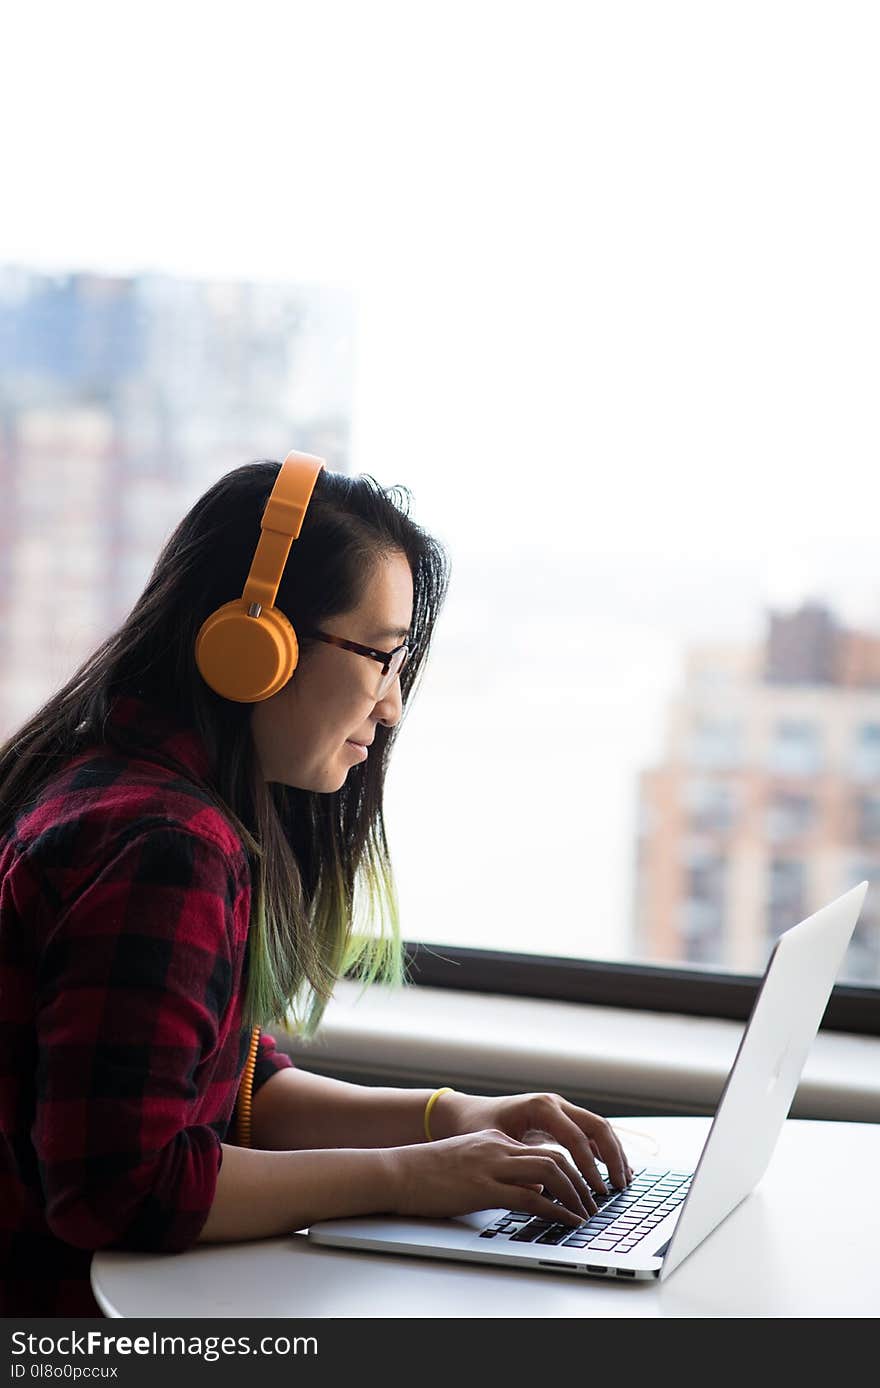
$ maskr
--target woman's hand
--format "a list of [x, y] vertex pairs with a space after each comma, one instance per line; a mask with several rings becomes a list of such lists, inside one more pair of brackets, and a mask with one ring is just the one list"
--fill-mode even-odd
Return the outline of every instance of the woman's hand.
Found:
[[411, 1216], [444, 1217], [497, 1208], [521, 1211], [552, 1221], [577, 1225], [597, 1208], [584, 1181], [562, 1153], [534, 1148], [493, 1128], [431, 1141], [386, 1148], [382, 1154], [391, 1176], [390, 1189], [390, 1212]]
[[[437, 1139], [494, 1129], [520, 1142], [552, 1140], [568, 1150], [577, 1170], [595, 1192], [604, 1193], [607, 1189], [596, 1165], [596, 1157], [603, 1161], [615, 1186], [622, 1188], [633, 1179], [633, 1172], [621, 1143], [606, 1119], [567, 1101], [555, 1092], [541, 1092], [495, 1097], [479, 1096], [453, 1091], [441, 1095], [434, 1103], [430, 1119], [431, 1134]], [[589, 1199], [588, 1209], [594, 1213], [595, 1202]]]

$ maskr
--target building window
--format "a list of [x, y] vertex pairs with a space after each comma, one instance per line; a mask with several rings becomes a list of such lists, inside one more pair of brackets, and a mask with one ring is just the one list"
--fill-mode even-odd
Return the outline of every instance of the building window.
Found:
[[767, 805], [765, 825], [767, 837], [773, 842], [783, 841], [800, 837], [811, 832], [815, 823], [815, 801], [807, 796], [782, 792], [775, 792]]
[[767, 908], [767, 934], [773, 940], [781, 933], [802, 920], [806, 914], [806, 864], [801, 860], [776, 858], [770, 862]]
[[876, 723], [862, 724], [857, 730], [853, 761], [853, 772], [855, 779], [863, 781], [880, 778], [880, 724]]
[[742, 759], [742, 729], [740, 723], [699, 719], [691, 731], [688, 759], [693, 765], [706, 769], [729, 769], [739, 767]]
[[686, 861], [686, 885], [680, 916], [681, 958], [694, 962], [719, 962], [723, 947], [725, 916], [725, 881], [726, 859], [721, 855], [689, 852]]
[[683, 789], [683, 803], [688, 816], [689, 829], [693, 832], [723, 833], [730, 831], [736, 822], [739, 800], [738, 787], [728, 782], [699, 778], [691, 778], [685, 781]]
[[804, 776], [817, 774], [821, 769], [821, 736], [819, 727], [815, 724], [801, 721], [780, 720], [775, 726], [770, 748], [769, 767], [772, 772], [782, 775]]
[[857, 860], [853, 863], [851, 874], [841, 889], [845, 891], [860, 881], [868, 880], [869, 884], [859, 918], [838, 975], [838, 981], [854, 983], [875, 983], [880, 973], [880, 866], [876, 862]]
[[880, 796], [866, 794], [858, 797], [857, 806], [857, 830], [859, 841], [866, 843], [875, 843], [880, 841]]

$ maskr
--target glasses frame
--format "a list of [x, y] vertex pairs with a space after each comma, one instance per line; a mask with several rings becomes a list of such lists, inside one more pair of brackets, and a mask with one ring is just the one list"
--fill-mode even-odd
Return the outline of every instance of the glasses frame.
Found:
[[345, 638], [339, 637], [314, 628], [302, 630], [302, 636], [313, 637], [346, 650], [350, 650], [365, 657], [381, 662], [383, 678], [388, 675], [392, 660], [399, 651], [404, 650], [406, 654], [397, 673], [399, 675], [406, 666], [411, 654], [411, 649], [406, 641], [388, 653]]

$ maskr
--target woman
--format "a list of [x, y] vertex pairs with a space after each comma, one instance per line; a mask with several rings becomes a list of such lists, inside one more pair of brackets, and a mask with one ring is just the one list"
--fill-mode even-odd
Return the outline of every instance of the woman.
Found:
[[[101, 1315], [89, 1284], [89, 1263], [98, 1247], [178, 1252], [202, 1241], [232, 1241], [278, 1235], [326, 1218], [376, 1211], [448, 1216], [501, 1205], [576, 1223], [596, 1208], [599, 1156], [618, 1186], [633, 1176], [621, 1146], [606, 1121], [550, 1093], [491, 1098], [457, 1092], [369, 1087], [322, 1078], [295, 1067], [261, 1028], [280, 1019], [312, 1037], [340, 975], [400, 984], [406, 976], [383, 819], [383, 786], [396, 729], [425, 660], [449, 581], [445, 552], [372, 477], [335, 475], [310, 455], [290, 454], [283, 465], [261, 461], [234, 470], [208, 490], [171, 534], [132, 613], [67, 682], [0, 750], [0, 1243], [3, 1257], [2, 1314]], [[276, 580], [251, 603], [259, 557], [273, 548]], [[292, 476], [308, 480], [299, 512], [281, 499]], [[566, 1146], [573, 1160], [523, 1140], [537, 1131]], [[275, 669], [257, 675], [264, 649], [247, 645], [258, 624]], [[228, 606], [236, 624], [211, 629]], [[379, 933], [359, 928], [363, 907]]]

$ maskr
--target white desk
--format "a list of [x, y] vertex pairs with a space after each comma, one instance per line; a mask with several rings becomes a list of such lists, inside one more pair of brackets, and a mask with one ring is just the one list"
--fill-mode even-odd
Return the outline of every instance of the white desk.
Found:
[[[92, 1285], [99, 1304], [109, 1317], [341, 1317], [371, 1318], [752, 1317], [876, 1317], [880, 1312], [880, 1275], [876, 1269], [880, 1237], [880, 1198], [873, 1183], [880, 1168], [880, 1124], [788, 1119], [770, 1165], [755, 1191], [661, 1284], [607, 1281], [574, 1273], [532, 1271], [401, 1255], [331, 1249], [311, 1244], [303, 1233], [245, 1243], [199, 1246], [176, 1256], [101, 1250], [92, 1261]], [[639, 1165], [695, 1166], [709, 1126], [709, 1118], [613, 1118], [615, 1126], [651, 1135], [660, 1150], [644, 1139], [621, 1133], [629, 1158]], [[834, 1207], [849, 1178], [865, 1181], [859, 1203], [846, 1196]]]

